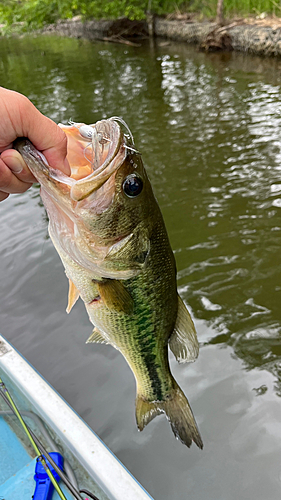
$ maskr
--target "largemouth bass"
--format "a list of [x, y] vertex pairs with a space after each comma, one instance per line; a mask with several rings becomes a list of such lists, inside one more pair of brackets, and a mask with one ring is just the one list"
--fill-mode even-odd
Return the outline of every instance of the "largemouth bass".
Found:
[[171, 374], [168, 359], [168, 345], [179, 362], [193, 361], [197, 357], [199, 348], [195, 329], [191, 317], [177, 292], [175, 259], [171, 249], [163, 219], [141, 159], [140, 153], [136, 150], [131, 132], [123, 121], [117, 118], [111, 118], [92, 125], [79, 124], [61, 125], [68, 138], [68, 158], [72, 172], [70, 177], [51, 167], [41, 153], [26, 139], [17, 140], [15, 145], [41, 186], [41, 196], [49, 217], [49, 234], [65, 268], [66, 274], [69, 279], [68, 313], [80, 295], [83, 300], [91, 322], [96, 326], [87, 342], [108, 343], [120, 351], [133, 371], [137, 384], [136, 413], [137, 425], [140, 431], [157, 415], [165, 413], [176, 437], [189, 447], [193, 441], [202, 449], [203, 443], [187, 399]]

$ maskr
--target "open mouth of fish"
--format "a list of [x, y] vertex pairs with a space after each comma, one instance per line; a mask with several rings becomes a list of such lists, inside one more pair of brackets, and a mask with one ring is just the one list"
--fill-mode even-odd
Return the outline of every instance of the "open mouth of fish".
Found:
[[[130, 240], [132, 233], [109, 236], [101, 239], [88, 228], [86, 239], [85, 236], [85, 212], [89, 213], [92, 217], [101, 215], [112, 203], [115, 193], [115, 174], [124, 162], [128, 153], [138, 153], [134, 147], [133, 137], [127, 125], [121, 118], [114, 117], [96, 122], [92, 125], [71, 122], [67, 125], [59, 124], [66, 134], [68, 139], [67, 156], [71, 169], [70, 177], [49, 165], [43, 154], [35, 148], [29, 140], [24, 138], [15, 140], [14, 146], [22, 155], [29, 168], [41, 186], [41, 197], [49, 215], [49, 232], [54, 243], [56, 241], [78, 264], [83, 265], [89, 269], [93, 269], [93, 259], [99, 264], [105, 259], [112, 255]], [[123, 132], [120, 122], [126, 130]], [[134, 275], [133, 271], [127, 275]]]
[[[70, 198], [74, 201], [81, 201], [103, 185], [107, 180], [122, 163], [125, 159], [127, 154], [127, 150], [131, 150], [137, 152], [134, 148], [133, 136], [125, 122], [121, 118], [113, 117], [108, 119], [99, 121], [92, 125], [70, 122], [70, 125], [59, 124], [66, 134], [68, 139], [68, 151], [67, 156], [71, 169], [71, 175], [67, 176], [60, 171], [51, 167], [42, 153], [37, 150], [27, 139], [19, 139], [15, 142], [14, 147], [19, 150], [26, 161], [30, 169], [40, 183], [45, 187], [43, 179], [39, 171], [50, 180], [61, 183], [70, 188]], [[118, 122], [122, 123], [128, 132], [124, 134]]]

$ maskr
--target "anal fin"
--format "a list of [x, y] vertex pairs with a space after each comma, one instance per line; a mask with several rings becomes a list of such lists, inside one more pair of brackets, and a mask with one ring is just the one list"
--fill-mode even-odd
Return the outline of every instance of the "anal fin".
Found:
[[175, 357], [179, 363], [194, 361], [198, 356], [199, 352], [199, 346], [196, 332], [194, 324], [190, 315], [182, 299], [178, 295], [178, 314], [174, 330], [169, 340], [169, 346]]
[[106, 339], [105, 339], [103, 335], [97, 327], [96, 326], [93, 330], [92, 334], [90, 336], [87, 340], [86, 343], [103, 343], [107, 344], [108, 343]]

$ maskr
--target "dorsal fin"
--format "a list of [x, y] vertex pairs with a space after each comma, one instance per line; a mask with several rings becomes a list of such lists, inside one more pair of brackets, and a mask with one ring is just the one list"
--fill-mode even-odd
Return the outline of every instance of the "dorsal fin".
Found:
[[69, 314], [73, 306], [74, 306], [78, 299], [80, 295], [80, 293], [76, 287], [73, 283], [69, 277], [69, 283], [68, 300], [68, 304], [66, 310], [67, 313]]
[[199, 346], [196, 331], [194, 325], [190, 315], [182, 299], [178, 295], [178, 313], [175, 325], [174, 330], [169, 340], [169, 344], [170, 348], [177, 360], [177, 361], [181, 363], [194, 361], [198, 356], [199, 352]]

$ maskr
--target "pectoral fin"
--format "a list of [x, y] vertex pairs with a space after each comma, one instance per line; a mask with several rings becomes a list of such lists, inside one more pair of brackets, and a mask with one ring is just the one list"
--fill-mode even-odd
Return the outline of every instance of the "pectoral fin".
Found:
[[122, 313], [131, 314], [133, 311], [133, 300], [130, 294], [125, 287], [121, 281], [108, 279], [101, 282], [96, 282], [98, 289], [100, 297], [108, 308], [117, 312]]
[[99, 328], [95, 327], [92, 333], [88, 339], [87, 339], [86, 343], [103, 343], [107, 344], [108, 343], [106, 339], [104, 338], [102, 334], [98, 329]]
[[198, 356], [199, 352], [199, 346], [196, 331], [192, 319], [181, 298], [178, 295], [178, 314], [174, 330], [169, 340], [169, 344], [170, 348], [177, 360], [177, 361], [181, 363], [194, 361]]
[[69, 314], [72, 308], [75, 304], [77, 301], [80, 295], [80, 293], [77, 289], [76, 287], [70, 279], [69, 280], [69, 285], [68, 300], [68, 304], [66, 310], [67, 313]]

